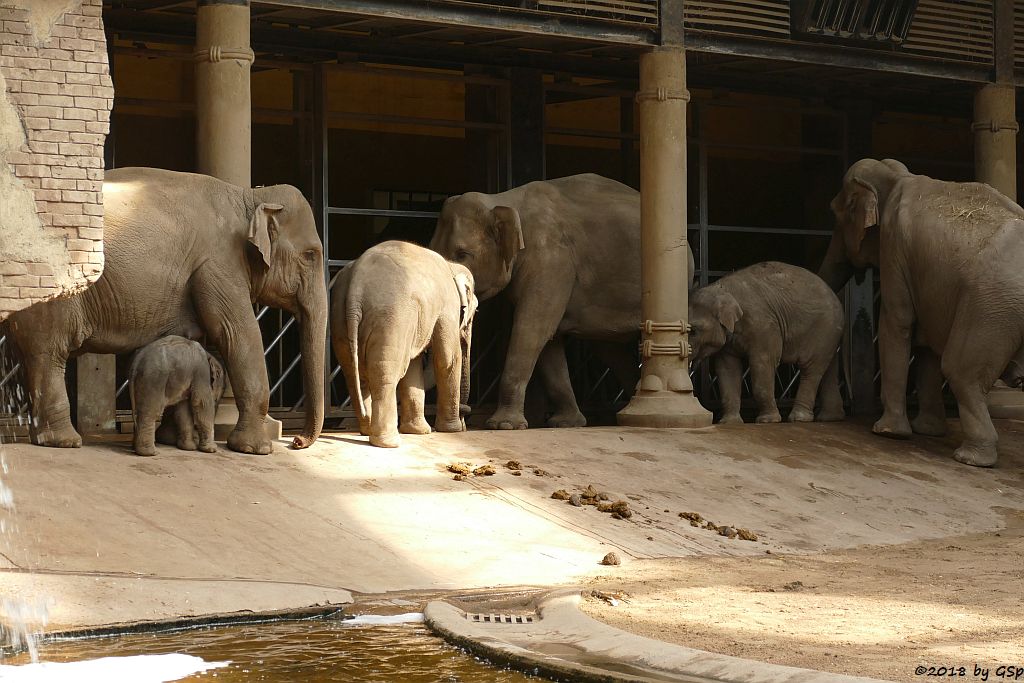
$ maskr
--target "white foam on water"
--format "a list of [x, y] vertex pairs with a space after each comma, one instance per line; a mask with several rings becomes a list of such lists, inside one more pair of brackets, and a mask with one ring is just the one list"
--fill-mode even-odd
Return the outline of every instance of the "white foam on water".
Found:
[[74, 662], [44, 662], [21, 665], [0, 665], [0, 681], [7, 683], [168, 683], [199, 673], [228, 666], [231, 662], [205, 662], [201, 657], [176, 653], [175, 654], [110, 657]]
[[396, 615], [358, 615], [350, 619], [346, 619], [341, 623], [346, 626], [363, 625], [384, 625], [408, 623], [418, 623], [423, 622], [424, 618], [423, 613], [404, 613]]

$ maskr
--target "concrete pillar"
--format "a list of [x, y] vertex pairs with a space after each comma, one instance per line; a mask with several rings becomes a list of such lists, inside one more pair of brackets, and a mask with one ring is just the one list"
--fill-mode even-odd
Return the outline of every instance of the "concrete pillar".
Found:
[[642, 272], [641, 379], [634, 398], [618, 415], [619, 425], [649, 427], [698, 427], [710, 425], [713, 417], [695, 398], [688, 372], [689, 356], [687, 313], [688, 277], [686, 218], [686, 104], [689, 98], [685, 76], [685, 54], [681, 45], [657, 47], [641, 56], [639, 92], [636, 97], [639, 102]]
[[116, 356], [111, 354], [83, 354], [76, 359], [76, 389], [77, 427], [80, 434], [84, 436], [100, 434], [110, 434], [116, 432]]
[[[1016, 136], [1019, 128], [1015, 112], [1015, 87], [1007, 84], [986, 84], [976, 92], [974, 102], [974, 122], [972, 127], [975, 137], [975, 174], [977, 180], [988, 184], [1015, 201], [1017, 197], [1016, 158]], [[1024, 419], [1024, 394], [1019, 390], [1010, 388], [998, 380], [988, 395], [988, 403], [992, 417]]]
[[[250, 69], [255, 57], [250, 45], [250, 13], [249, 0], [198, 0], [196, 27], [196, 77], [197, 171], [246, 188], [251, 187], [251, 92]], [[215, 418], [215, 438], [225, 440], [237, 423], [238, 413], [232, 388], [228, 381]], [[268, 438], [281, 438], [282, 424], [268, 415], [266, 423]]]

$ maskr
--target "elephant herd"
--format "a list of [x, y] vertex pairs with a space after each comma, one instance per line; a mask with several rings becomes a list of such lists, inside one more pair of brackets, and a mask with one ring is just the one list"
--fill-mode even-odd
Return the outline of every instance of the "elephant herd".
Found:
[[[876, 266], [881, 278], [880, 354], [884, 413], [873, 431], [890, 437], [946, 433], [941, 381], [946, 377], [958, 401], [964, 438], [954, 457], [979, 467], [995, 465], [997, 436], [987, 410], [986, 393], [998, 378], [1020, 387], [1024, 374], [1024, 209], [985, 184], [942, 182], [914, 174], [898, 161], [865, 159], [850, 167], [831, 205], [837, 225], [819, 274], [782, 263], [759, 263], [690, 293], [691, 361], [711, 357], [720, 382], [724, 422], [738, 422], [742, 360], [748, 360], [759, 423], [781, 420], [772, 389], [778, 363], [796, 363], [802, 374], [790, 421], [843, 419], [836, 355], [843, 329], [844, 313], [836, 294], [857, 271]], [[66, 360], [82, 353], [137, 353], [130, 374], [138, 453], [153, 454], [154, 425], [166, 414], [179, 448], [198, 448], [211, 450], [212, 411], [227, 371], [240, 415], [226, 445], [234, 451], [265, 454], [272, 449], [263, 427], [269, 404], [269, 387], [254, 302], [293, 313], [299, 328], [306, 402], [305, 426], [291, 443], [301, 449], [316, 441], [323, 424], [328, 304], [322, 246], [309, 204], [294, 186], [243, 189], [202, 175], [138, 168], [110, 171], [104, 184], [106, 269], [95, 285], [79, 294], [24, 309], [4, 323], [22, 362], [33, 411], [32, 441], [45, 446], [76, 447], [82, 440], [72, 425], [64, 378]], [[331, 293], [331, 340], [363, 432], [375, 446], [397, 446], [399, 435], [430, 432], [424, 417], [423, 353], [429, 346], [438, 390], [437, 431], [465, 430], [473, 317], [478, 303], [503, 292], [515, 309], [496, 411], [485, 422], [492, 429], [525, 429], [525, 387], [536, 369], [554, 407], [548, 426], [569, 427], [586, 424], [572, 391], [564, 348], [566, 335], [588, 339], [625, 387], [636, 386], [635, 346], [640, 326], [640, 193], [611, 179], [587, 174], [531, 183], [499, 194], [465, 193], [446, 200], [428, 249], [405, 242], [386, 242], [370, 249], [340, 274]], [[913, 421], [907, 418], [906, 389], [911, 346], [917, 347], [920, 411]], [[194, 341], [201, 338], [217, 351], [212, 356]]]

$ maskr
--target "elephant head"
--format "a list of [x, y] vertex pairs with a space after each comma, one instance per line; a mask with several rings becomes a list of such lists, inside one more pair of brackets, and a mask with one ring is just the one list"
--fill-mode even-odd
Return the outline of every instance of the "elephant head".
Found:
[[839, 291], [854, 274], [870, 266], [879, 266], [879, 236], [877, 228], [889, 194], [897, 181], [911, 174], [905, 165], [893, 159], [878, 160], [872, 159], [862, 159], [851, 166], [845, 174], [842, 187], [831, 203], [831, 208], [836, 218], [836, 225], [829, 247], [818, 274], [834, 291]]
[[251, 212], [248, 240], [252, 247], [249, 260], [253, 297], [258, 303], [286, 310], [294, 316], [299, 325], [306, 412], [305, 424], [301, 434], [293, 438], [293, 448], [309, 447], [319, 437], [324, 417], [324, 373], [327, 317], [327, 297], [322, 246], [310, 206], [298, 189], [287, 184], [247, 190], [246, 204]]
[[743, 316], [743, 311], [737, 300], [729, 293], [716, 286], [712, 285], [692, 292], [689, 299], [688, 316], [690, 327], [689, 340], [692, 350], [690, 359], [693, 363], [713, 355], [729, 342], [737, 323]]
[[507, 286], [511, 279], [516, 256], [524, 246], [521, 221], [517, 209], [505, 206], [491, 206], [486, 202], [487, 196], [479, 193], [468, 193], [447, 199], [438, 220], [435, 232], [429, 246], [449, 261], [465, 266], [473, 275], [477, 297], [482, 301], [494, 296]]

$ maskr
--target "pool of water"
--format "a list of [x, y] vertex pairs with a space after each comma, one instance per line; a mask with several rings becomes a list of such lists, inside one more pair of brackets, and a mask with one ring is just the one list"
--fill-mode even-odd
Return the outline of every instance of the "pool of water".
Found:
[[[130, 635], [39, 643], [39, 660], [46, 663], [81, 662], [98, 658], [188, 654], [208, 662], [231, 662], [225, 666], [175, 680], [280, 683], [322, 683], [348, 681], [428, 683], [443, 681], [471, 683], [514, 683], [536, 679], [515, 671], [494, 667], [435, 637], [421, 622], [370, 624], [357, 620], [324, 619], [195, 629], [166, 633]], [[59, 677], [40, 668], [38, 678], [26, 676], [31, 666], [18, 672], [12, 667], [0, 666], [0, 680], [82, 680], [69, 668]], [[132, 660], [159, 669], [164, 661], [170, 666], [171, 658], [144, 657]], [[0, 665], [28, 664], [30, 659], [26, 653], [0, 661]], [[119, 681], [162, 680], [137, 673]], [[92, 678], [88, 680], [114, 681], [113, 674]]]

